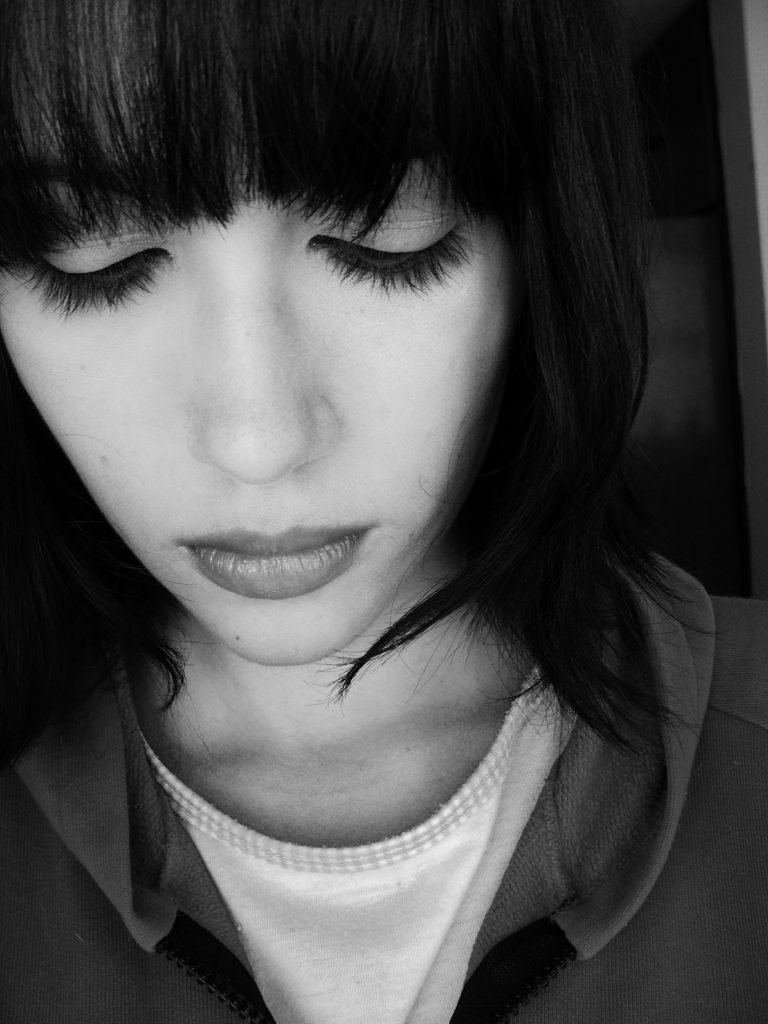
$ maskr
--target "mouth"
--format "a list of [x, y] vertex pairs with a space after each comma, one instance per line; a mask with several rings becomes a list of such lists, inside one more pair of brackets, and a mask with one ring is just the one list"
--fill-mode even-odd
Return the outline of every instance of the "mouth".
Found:
[[275, 536], [241, 532], [194, 540], [183, 545], [190, 554], [196, 567], [207, 579], [230, 592], [253, 599], [281, 600], [305, 595], [325, 586], [349, 568], [368, 528], [353, 527], [341, 529], [309, 529], [296, 528]]

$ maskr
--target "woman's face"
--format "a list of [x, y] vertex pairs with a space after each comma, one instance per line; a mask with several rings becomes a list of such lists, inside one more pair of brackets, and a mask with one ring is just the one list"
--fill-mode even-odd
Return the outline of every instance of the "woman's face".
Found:
[[225, 227], [204, 221], [153, 235], [127, 226], [111, 236], [89, 235], [27, 270], [0, 276], [0, 328], [14, 363], [30, 395], [102, 510], [136, 555], [179, 601], [189, 637], [215, 643], [250, 661], [268, 665], [311, 663], [335, 651], [353, 652], [459, 564], [447, 531], [477, 471], [493, 419], [515, 307], [511, 247], [500, 225], [445, 212], [425, 193], [410, 187], [374, 233], [364, 238], [303, 214], [258, 203], [244, 205]]

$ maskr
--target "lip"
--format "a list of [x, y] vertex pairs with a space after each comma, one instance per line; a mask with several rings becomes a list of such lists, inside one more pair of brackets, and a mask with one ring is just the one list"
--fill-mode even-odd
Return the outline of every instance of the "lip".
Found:
[[279, 600], [306, 595], [331, 582], [349, 568], [368, 528], [355, 527], [310, 529], [297, 527], [276, 535], [238, 531], [212, 537], [200, 538], [184, 543], [198, 569], [206, 578], [228, 591], [249, 598]]

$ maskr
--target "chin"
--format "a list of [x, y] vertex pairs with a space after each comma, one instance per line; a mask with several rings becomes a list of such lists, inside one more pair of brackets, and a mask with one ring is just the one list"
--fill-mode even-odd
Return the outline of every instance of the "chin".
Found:
[[[368, 645], [355, 645], [354, 654], [347, 644], [330, 645], [327, 639], [315, 642], [309, 638], [305, 641], [281, 645], [277, 643], [261, 644], [241, 638], [240, 640], [222, 641], [222, 647], [226, 648], [228, 657], [234, 657], [244, 667], [248, 664], [258, 667], [272, 669], [296, 669], [312, 666], [314, 670], [321, 669], [329, 685], [341, 677], [355, 658], [364, 653]], [[317, 677], [319, 682], [323, 677]]]
[[266, 621], [235, 623], [230, 619], [223, 623], [200, 623], [187, 634], [190, 640], [215, 645], [221, 655], [236, 658], [248, 663], [269, 667], [314, 665], [325, 662], [334, 676], [343, 671], [343, 663], [362, 655], [386, 626], [383, 622], [377, 626], [378, 617], [375, 611], [369, 616], [360, 614], [361, 609], [357, 607], [355, 616], [314, 615], [310, 617], [291, 615], [282, 623]]
[[188, 642], [214, 646], [221, 658], [234, 657], [248, 663], [270, 667], [328, 664], [329, 673], [340, 674], [344, 664], [363, 655], [371, 645], [405, 609], [402, 602], [394, 603], [398, 585], [382, 586], [380, 578], [373, 587], [369, 580], [352, 587], [343, 587], [343, 580], [300, 598], [277, 601], [251, 601], [228, 595], [216, 603], [184, 601], [186, 622], [182, 628]]

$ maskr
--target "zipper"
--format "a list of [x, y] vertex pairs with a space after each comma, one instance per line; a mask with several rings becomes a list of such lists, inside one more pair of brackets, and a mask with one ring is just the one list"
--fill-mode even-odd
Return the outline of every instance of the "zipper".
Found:
[[497, 1018], [495, 1024], [502, 1024], [506, 1018], [519, 1016], [521, 1008], [527, 1005], [541, 990], [549, 985], [550, 981], [556, 977], [558, 973], [566, 967], [571, 960], [575, 958], [576, 954], [575, 950], [571, 949], [544, 966], [516, 996], [512, 1003], [504, 1010], [501, 1016]]
[[[180, 912], [170, 933], [156, 944], [155, 950], [177, 966], [248, 1024], [276, 1024], [263, 1001], [253, 980], [236, 957], [204, 929]], [[201, 955], [200, 942], [205, 944], [205, 959]], [[244, 990], [249, 991], [249, 995], [244, 994]]]
[[576, 956], [576, 951], [563, 932], [551, 919], [542, 919], [501, 940], [484, 958], [467, 982], [449, 1024], [502, 1024], [520, 1015], [521, 1009], [540, 993]]

